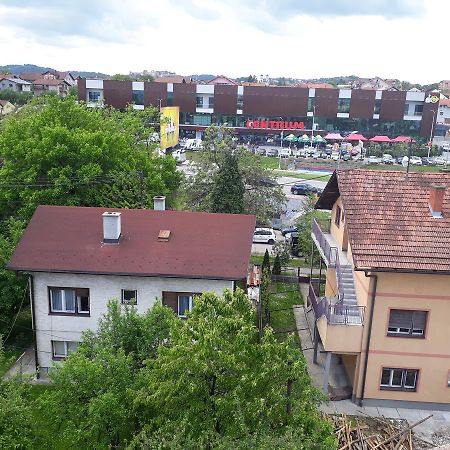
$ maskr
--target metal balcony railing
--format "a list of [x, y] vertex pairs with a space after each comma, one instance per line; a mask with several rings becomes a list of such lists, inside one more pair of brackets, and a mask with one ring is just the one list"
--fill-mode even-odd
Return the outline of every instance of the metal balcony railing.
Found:
[[332, 300], [326, 297], [320, 297], [317, 292], [318, 286], [316, 282], [312, 281], [309, 287], [308, 302], [312, 305], [316, 319], [318, 319], [324, 315], [327, 319], [327, 323], [331, 325], [362, 325], [364, 322], [364, 313], [365, 307], [361, 306], [345, 305], [340, 301], [333, 303]]
[[316, 219], [313, 219], [312, 226], [312, 233], [320, 248], [324, 254], [324, 256], [328, 263], [329, 267], [336, 267], [337, 250], [335, 247], [332, 247], [326, 238], [321, 228]]

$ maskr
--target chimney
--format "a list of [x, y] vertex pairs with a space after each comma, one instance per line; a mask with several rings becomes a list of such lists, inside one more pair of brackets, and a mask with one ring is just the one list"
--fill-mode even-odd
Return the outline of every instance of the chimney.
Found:
[[437, 185], [432, 185], [430, 190], [429, 197], [429, 206], [433, 217], [438, 218], [442, 218], [442, 212], [443, 202], [445, 191], [445, 187]]
[[165, 196], [155, 196], [153, 197], [154, 203], [154, 210], [158, 210], [163, 211], [165, 210]]
[[120, 239], [121, 231], [121, 212], [105, 212], [102, 214], [103, 220], [103, 242], [111, 244], [118, 244]]

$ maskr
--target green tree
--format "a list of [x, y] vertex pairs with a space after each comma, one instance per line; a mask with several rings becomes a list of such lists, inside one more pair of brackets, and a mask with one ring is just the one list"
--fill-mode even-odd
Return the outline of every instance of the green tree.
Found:
[[[33, 419], [31, 406], [30, 387], [29, 383], [21, 382], [16, 379], [4, 380], [0, 378], [0, 448], [5, 449], [33, 449], [35, 441], [33, 437]], [[2, 342], [0, 336], [0, 367], [5, 363], [5, 357]]]
[[[121, 207], [151, 207], [150, 198], [156, 194], [166, 194], [170, 203], [180, 181], [175, 162], [172, 157], [158, 157], [142, 143], [154, 130], [145, 127], [146, 117], [137, 114], [131, 109], [121, 112], [110, 109], [91, 109], [77, 103], [73, 96], [62, 99], [52, 97], [35, 99], [18, 114], [7, 118], [0, 139], [0, 154], [5, 161], [0, 170], [0, 217], [13, 216], [28, 220], [38, 204]], [[130, 190], [137, 195], [130, 199]], [[117, 192], [121, 185], [127, 189]], [[134, 189], [130, 189], [130, 183], [134, 183]]]
[[273, 266], [272, 273], [275, 275], [281, 275], [281, 265], [280, 258], [278, 254], [276, 254]]
[[[142, 369], [141, 386], [136, 406], [143, 409], [151, 408], [158, 412], [158, 418], [150, 422], [136, 437], [131, 448], [157, 448], [161, 449], [184, 448], [190, 449], [233, 448], [259, 448], [255, 443], [266, 441], [266, 448], [273, 448], [273, 442], [291, 442], [290, 448], [303, 449], [310, 448], [325, 449], [334, 448], [335, 441], [329, 423], [322, 419], [316, 408], [320, 395], [311, 385], [302, 354], [291, 339], [286, 342], [278, 342], [270, 328], [266, 328], [259, 344], [255, 313], [245, 294], [240, 289], [236, 293], [225, 292], [222, 298], [213, 293], [205, 294], [198, 298], [190, 316], [172, 336], [171, 346], [159, 348], [157, 359], [149, 361], [147, 367]], [[292, 391], [286, 396], [288, 384]]]
[[266, 249], [264, 255], [262, 264], [261, 268], [261, 272], [264, 273], [266, 269], [267, 270], [270, 272], [271, 271], [270, 262], [270, 258], [269, 254], [268, 249]]
[[108, 312], [99, 322], [98, 332], [85, 332], [78, 350], [69, 356], [64, 363], [51, 370], [52, 387], [41, 400], [41, 409], [48, 422], [48, 427], [55, 432], [62, 429], [63, 440], [71, 443], [74, 448], [99, 449], [122, 448], [157, 411], [150, 407], [143, 411], [134, 408], [139, 371], [144, 365], [144, 361], [155, 357], [158, 348], [170, 344], [170, 334], [179, 326], [178, 321], [168, 308], [156, 305], [143, 315], [139, 315], [134, 307], [119, 305], [117, 301], [111, 301], [108, 306]]
[[281, 267], [287, 267], [289, 264], [290, 259], [291, 261], [291, 250], [289, 242], [285, 240], [281, 241], [278, 241], [273, 245], [272, 250], [272, 254], [278, 257], [280, 262]]
[[273, 171], [265, 168], [262, 163], [262, 158], [235, 144], [233, 131], [225, 127], [212, 126], [207, 128], [203, 142], [204, 151], [199, 153], [195, 174], [186, 178], [183, 191], [186, 206], [191, 210], [204, 211], [213, 211], [212, 192], [219, 169], [224, 163], [225, 155], [233, 153], [238, 160], [238, 166], [245, 189], [244, 194], [244, 204], [243, 213], [254, 214], [260, 223], [268, 223], [270, 219], [277, 216], [281, 211], [286, 199], [281, 187], [277, 183]]
[[17, 92], [11, 89], [3, 89], [5, 90], [0, 90], [0, 99], [2, 100], [6, 100], [10, 102], [15, 105], [19, 105], [20, 106], [25, 104], [30, 101], [33, 96], [33, 92]]
[[114, 74], [111, 78], [112, 80], [125, 81], [132, 81], [134, 80], [132, 76], [124, 74]]
[[238, 161], [236, 156], [230, 152], [225, 153], [223, 162], [219, 168], [215, 181], [211, 195], [212, 207], [212, 212], [227, 213], [232, 213], [236, 214], [243, 213], [244, 209], [244, 192], [245, 190], [241, 175], [238, 166]]

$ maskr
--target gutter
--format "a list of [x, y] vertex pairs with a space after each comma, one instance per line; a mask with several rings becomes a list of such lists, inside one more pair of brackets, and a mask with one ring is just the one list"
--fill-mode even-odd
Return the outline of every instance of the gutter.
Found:
[[373, 279], [373, 286], [371, 298], [371, 308], [369, 321], [368, 328], [368, 335], [366, 347], [365, 352], [365, 358], [363, 370], [363, 380], [361, 396], [359, 400], [359, 406], [362, 407], [363, 405], [365, 395], [366, 381], [368, 364], [370, 344], [371, 340], [372, 329], [375, 304], [375, 300], [377, 287], [378, 275], [368, 275], [368, 271], [365, 271], [365, 276]]
[[29, 279], [30, 299], [32, 318], [32, 324], [34, 344], [35, 363], [36, 375], [37, 379], [41, 378], [40, 377], [39, 368], [38, 356], [37, 345], [36, 320], [35, 314], [34, 295], [34, 280], [33, 275], [29, 274]]
[[421, 274], [444, 275], [450, 275], [450, 270], [441, 271], [437, 270], [432, 270], [410, 269], [406, 269], [384, 268], [361, 268], [355, 266], [354, 271], [366, 272], [366, 277], [368, 271], [376, 273], [400, 273]]

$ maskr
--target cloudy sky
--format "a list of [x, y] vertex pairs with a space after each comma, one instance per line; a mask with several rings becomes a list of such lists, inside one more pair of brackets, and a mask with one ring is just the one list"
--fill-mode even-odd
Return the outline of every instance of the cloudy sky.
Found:
[[113, 74], [146, 69], [170, 70], [180, 74], [213, 73], [235, 77], [257, 74], [306, 78], [355, 74], [364, 77], [377, 76], [427, 83], [450, 79], [450, 64], [448, 60], [448, 22], [450, 15], [450, 0], [175, 0], [0, 0], [0, 65], [30, 63], [65, 70], [88, 70]]

